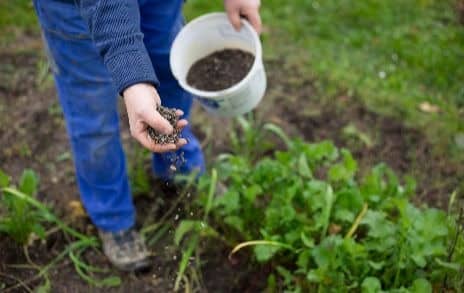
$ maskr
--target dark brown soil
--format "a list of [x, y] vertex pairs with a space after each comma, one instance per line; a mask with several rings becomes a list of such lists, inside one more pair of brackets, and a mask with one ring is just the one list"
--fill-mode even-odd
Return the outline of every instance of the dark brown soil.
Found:
[[172, 109], [161, 106], [158, 106], [158, 112], [173, 126], [174, 130], [172, 134], [163, 134], [159, 133], [151, 127], [149, 125], [147, 129], [149, 135], [154, 141], [157, 144], [173, 144], [177, 143], [180, 137], [180, 130], [176, 126], [179, 118], [176, 114], [176, 109]]
[[464, 25], [464, 0], [458, 0], [456, 6], [456, 8], [458, 16], [460, 23]]
[[187, 76], [187, 83], [195, 88], [206, 91], [220, 91], [231, 87], [241, 81], [249, 72], [254, 62], [254, 57], [251, 53], [236, 49], [227, 49], [215, 52], [195, 62], [190, 69]]
[[[343, 92], [339, 93], [332, 97], [323, 97], [324, 93], [318, 93], [313, 86], [314, 82], [308, 78], [300, 78], [308, 74], [301, 71], [301, 66], [297, 63], [283, 64], [279, 61], [266, 64], [269, 74], [269, 87], [267, 93], [268, 97], [272, 96], [271, 107], [261, 107], [264, 112], [260, 115], [284, 128], [293, 136], [300, 136], [308, 141], [332, 140], [339, 147], [345, 147], [349, 149], [358, 161], [359, 169], [361, 175], [375, 165], [384, 162], [389, 166], [401, 177], [410, 176], [417, 181], [416, 202], [446, 209], [451, 193], [455, 190], [464, 187], [464, 166], [439, 155], [421, 130], [405, 126], [398, 118], [379, 115], [366, 108], [356, 96], [350, 96]], [[372, 145], [367, 145], [355, 135], [348, 134], [345, 130], [351, 124], [361, 133], [370, 138]]]

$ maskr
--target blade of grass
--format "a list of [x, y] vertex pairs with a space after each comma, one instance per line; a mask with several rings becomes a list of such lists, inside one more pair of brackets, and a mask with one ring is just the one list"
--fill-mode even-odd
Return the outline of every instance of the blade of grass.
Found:
[[360, 223], [364, 217], [367, 212], [368, 208], [368, 204], [366, 203], [365, 202], [361, 211], [356, 218], [352, 225], [350, 229], [345, 236], [345, 239], [350, 238], [353, 236], [357, 229]]
[[197, 246], [199, 241], [199, 237], [195, 234], [190, 241], [188, 246], [186, 250], [182, 253], [182, 257], [181, 261], [179, 265], [178, 274], [175, 283], [174, 290], [176, 293], [179, 289], [180, 283], [184, 275], [186, 269], [189, 262], [189, 260]]
[[212, 206], [213, 200], [215, 194], [217, 182], [217, 170], [213, 168], [211, 176], [211, 182], [209, 188], [208, 196], [207, 201], [205, 208], [205, 212], [204, 214], [203, 221], [205, 221], [206, 223], [207, 218]]

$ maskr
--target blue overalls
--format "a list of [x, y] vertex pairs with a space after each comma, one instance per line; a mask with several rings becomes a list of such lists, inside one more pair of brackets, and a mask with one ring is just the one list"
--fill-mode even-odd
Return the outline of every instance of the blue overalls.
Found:
[[[117, 107], [118, 95], [110, 76], [89, 36], [86, 25], [81, 17], [77, 8], [72, 1], [54, 0], [33, 0], [41, 24], [47, 49], [51, 56], [50, 61], [54, 75], [59, 98], [64, 114], [73, 152], [78, 186], [83, 204], [94, 224], [103, 231], [120, 231], [134, 226], [135, 214], [127, 173], [126, 163], [120, 137], [119, 118]], [[172, 42], [183, 25], [182, 8], [184, 0], [139, 0], [141, 27], [145, 44], [160, 82], [158, 91], [164, 106], [182, 109], [188, 120], [193, 97], [181, 89], [170, 71], [169, 56]], [[195, 169], [204, 170], [204, 158], [198, 141], [192, 133], [190, 128], [186, 127], [181, 134], [190, 142], [177, 152], [182, 152], [186, 162], [180, 167], [180, 173], [188, 173]], [[153, 169], [157, 177], [168, 179], [172, 154], [153, 154]]]

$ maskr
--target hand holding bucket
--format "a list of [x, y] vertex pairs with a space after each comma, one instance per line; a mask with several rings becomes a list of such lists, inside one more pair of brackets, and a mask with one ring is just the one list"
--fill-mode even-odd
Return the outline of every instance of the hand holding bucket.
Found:
[[[262, 47], [258, 34], [246, 20], [242, 19], [242, 27], [240, 31], [236, 31], [230, 23], [225, 13], [210, 13], [195, 19], [186, 25], [177, 36], [172, 47], [170, 59], [171, 70], [182, 88], [196, 97], [207, 111], [218, 116], [229, 117], [237, 116], [248, 112], [255, 108], [264, 96], [266, 85], [266, 77], [262, 59]], [[228, 88], [218, 91], [206, 91], [197, 89], [189, 85], [186, 80], [189, 69], [198, 60], [214, 52], [225, 49], [239, 49], [253, 54], [255, 58], [252, 67], [246, 76], [238, 83]]]

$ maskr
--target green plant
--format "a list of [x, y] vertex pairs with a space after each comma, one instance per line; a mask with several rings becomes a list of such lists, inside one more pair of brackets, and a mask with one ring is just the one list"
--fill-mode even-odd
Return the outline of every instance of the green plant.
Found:
[[231, 151], [236, 154], [240, 153], [243, 156], [251, 160], [253, 160], [260, 154], [270, 149], [273, 145], [264, 139], [266, 134], [267, 123], [263, 125], [257, 121], [252, 112], [244, 116], [240, 116], [234, 120], [233, 127], [233, 131], [231, 131], [229, 136], [231, 144]]
[[[431, 208], [415, 206], [411, 201], [416, 185], [409, 179], [403, 186], [393, 171], [383, 164], [376, 166], [362, 178], [356, 178], [357, 163], [348, 150], [337, 148], [329, 141], [309, 144], [298, 139], [290, 140], [278, 128], [272, 130], [286, 140], [288, 150], [275, 152], [272, 156], [262, 158], [255, 162], [238, 155], [223, 156], [216, 167], [220, 176], [217, 180], [215, 174], [201, 177], [199, 182], [200, 196], [197, 203], [209, 216], [208, 225], [203, 218], [202, 225], [215, 233], [207, 233], [230, 243], [238, 244], [232, 251], [231, 256], [241, 248], [252, 246], [255, 261], [273, 263], [275, 274], [288, 292], [306, 292], [317, 289], [321, 292], [336, 292], [351, 291], [378, 292], [382, 290], [400, 292], [432, 292], [432, 287], [441, 285], [446, 275], [450, 279], [458, 277], [462, 270], [463, 245], [464, 235], [458, 234], [457, 248], [449, 259], [448, 242], [458, 227], [443, 211]], [[180, 242], [186, 230], [193, 230], [196, 241], [189, 241], [188, 254], [192, 254], [201, 234], [197, 224], [190, 221], [181, 224], [176, 235], [176, 242]], [[216, 185], [216, 180], [226, 183], [228, 190], [222, 195], [211, 199], [212, 191]], [[448, 282], [442, 286], [459, 289], [457, 283]]]
[[[198, 248], [201, 237], [215, 237], [220, 238], [219, 233], [212, 228], [207, 224], [208, 216], [211, 210], [216, 188], [217, 178], [217, 172], [213, 169], [209, 186], [207, 192], [207, 198], [204, 207], [203, 219], [199, 220], [184, 220], [180, 223], [175, 232], [174, 241], [176, 245], [180, 246], [182, 241], [189, 232], [194, 233], [188, 239], [185, 250], [183, 250], [181, 259], [179, 265], [178, 272], [174, 287], [174, 291], [177, 291], [180, 287], [181, 282], [183, 279], [185, 284], [189, 284], [185, 280], [185, 272], [192, 256]], [[196, 259], [198, 265], [198, 256]]]
[[141, 194], [145, 194], [149, 193], [152, 187], [150, 180], [150, 172], [146, 172], [149, 167], [147, 167], [149, 159], [149, 151], [137, 145], [136, 145], [133, 150], [131, 157], [131, 164], [129, 170], [129, 175], [131, 186], [132, 192], [136, 195]]
[[[45, 238], [45, 230], [42, 224], [45, 222], [45, 215], [39, 210], [35, 210], [28, 204], [26, 200], [16, 197], [9, 192], [5, 192], [1, 198], [1, 203], [5, 211], [5, 215], [0, 218], [0, 233], [5, 233], [16, 241], [22, 244], [26, 244], [33, 233], [42, 238]], [[36, 173], [28, 169], [23, 172], [19, 181], [18, 190], [30, 197], [34, 197], [37, 194], [38, 180]], [[0, 188], [7, 188], [10, 184], [9, 176], [0, 170]]]
[[[74, 229], [62, 221], [55, 215], [43, 204], [34, 198], [38, 185], [37, 175], [31, 170], [25, 170], [19, 182], [18, 188], [12, 185], [9, 176], [0, 170], [0, 194], [6, 207], [6, 214], [4, 217], [0, 212], [0, 233], [5, 233], [13, 239], [24, 245], [27, 254], [27, 243], [31, 234], [35, 233], [42, 238], [45, 239], [48, 233], [44, 228], [47, 224], [55, 226], [59, 229], [50, 229], [50, 231], [55, 230], [59, 230], [67, 235], [67, 238], [72, 239], [66, 246], [64, 250], [48, 264], [41, 268], [33, 263], [33, 267], [38, 270], [37, 274], [31, 281], [42, 277], [45, 278], [45, 283], [49, 282], [48, 274], [49, 270], [65, 257], [68, 256], [80, 277], [90, 284], [99, 287], [105, 287], [118, 286], [121, 280], [115, 276], [111, 276], [101, 279], [96, 278], [95, 273], [108, 273], [109, 271], [94, 267], [87, 264], [82, 260], [81, 255], [88, 249], [98, 249], [99, 243], [96, 237], [85, 235]], [[15, 289], [11, 287], [7, 289]]]

